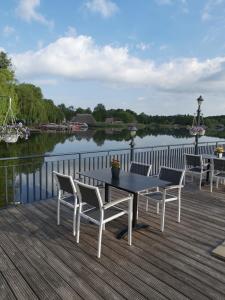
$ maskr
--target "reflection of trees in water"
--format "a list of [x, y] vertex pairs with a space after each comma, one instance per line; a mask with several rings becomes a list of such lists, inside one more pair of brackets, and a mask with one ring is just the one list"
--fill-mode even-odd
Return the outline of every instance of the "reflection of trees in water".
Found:
[[[41, 155], [47, 152], [53, 151], [55, 145], [59, 143], [64, 143], [69, 135], [63, 134], [50, 134], [47, 133], [43, 134], [35, 134], [30, 137], [30, 139], [26, 141], [22, 140], [15, 144], [10, 144], [0, 143], [0, 158], [9, 157], [17, 157], [33, 155]], [[44, 157], [39, 157], [32, 159], [20, 159], [2, 161], [0, 163], [0, 207], [5, 205], [5, 198], [7, 197], [11, 203], [14, 195], [14, 189], [16, 185], [16, 179], [19, 174], [24, 174], [33, 173], [42, 167], [44, 161]]]
[[[126, 129], [114, 129], [111, 128], [107, 129], [90, 130], [83, 132], [77, 132], [72, 134], [66, 133], [53, 133], [33, 134], [28, 141], [20, 140], [15, 144], [10, 144], [0, 143], [0, 158], [9, 157], [17, 157], [33, 155], [43, 155], [47, 152], [52, 152], [56, 144], [67, 142], [65, 141], [74, 142], [83, 140], [90, 141], [92, 138], [98, 147], [102, 146], [106, 140], [113, 141], [130, 141], [130, 132]], [[3, 206], [5, 197], [5, 187], [7, 181], [7, 191], [9, 200], [13, 198], [13, 187], [15, 187], [19, 174], [31, 174], [36, 172], [43, 167], [44, 157], [38, 157], [33, 159], [6, 161], [0, 161], [0, 207]], [[168, 135], [177, 138], [186, 138], [190, 137], [189, 131], [184, 128], [156, 128], [145, 128], [137, 130], [137, 136], [142, 138], [149, 135], [159, 136], [160, 135]], [[207, 130], [206, 135], [221, 138], [225, 138], [225, 131]], [[16, 168], [12, 166], [16, 164]]]
[[189, 131], [185, 128], [166, 128], [154, 127], [152, 128], [145, 128], [138, 130], [137, 135], [140, 137], [144, 137], [148, 135], [158, 136], [159, 135], [167, 135], [172, 136], [176, 138], [186, 138], [190, 137]]

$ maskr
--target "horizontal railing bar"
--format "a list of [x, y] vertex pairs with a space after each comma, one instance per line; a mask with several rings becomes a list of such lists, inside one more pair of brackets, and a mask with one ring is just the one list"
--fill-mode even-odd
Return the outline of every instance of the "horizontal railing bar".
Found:
[[[63, 153], [53, 154], [33, 155], [14, 157], [10, 157], [0, 158], [0, 161], [21, 160], [25, 159], [42, 158], [47, 158], [65, 156], [73, 156], [87, 154], [106, 153], [116, 152], [121, 151], [130, 151], [130, 147], [128, 148], [109, 149], [97, 151], [85, 151], [79, 152]], [[194, 143], [184, 143], [180, 144], [160, 145], [153, 146], [135, 147], [135, 150], [148, 149], [164, 148], [171, 147], [193, 146]], [[198, 145], [208, 144], [225, 143], [225, 140], [220, 140], [216, 141], [199, 142]]]

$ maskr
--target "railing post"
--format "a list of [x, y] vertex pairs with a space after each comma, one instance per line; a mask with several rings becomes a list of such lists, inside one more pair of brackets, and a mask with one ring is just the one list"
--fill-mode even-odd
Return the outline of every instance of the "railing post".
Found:
[[81, 153], [79, 153], [79, 158], [77, 159], [79, 159], [78, 163], [79, 169], [79, 180], [81, 177], [80, 173], [81, 171]]
[[7, 206], [8, 204], [8, 170], [6, 165], [5, 167], [5, 202]]
[[167, 156], [167, 165], [170, 166], [169, 161], [170, 163], [170, 145], [168, 145], [167, 150], [168, 151]]

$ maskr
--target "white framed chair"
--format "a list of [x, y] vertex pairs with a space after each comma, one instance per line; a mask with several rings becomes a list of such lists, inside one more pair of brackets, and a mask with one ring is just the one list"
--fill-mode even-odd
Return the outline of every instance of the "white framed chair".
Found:
[[[129, 172], [145, 176], [150, 176], [150, 171], [151, 173], [152, 166], [151, 164], [147, 164], [133, 161], [131, 161], [130, 165]], [[138, 194], [146, 194], [147, 192], [147, 190], [143, 191]], [[137, 210], [137, 220], [138, 218], [138, 208]], [[147, 209], [147, 201], [146, 203], [146, 211]]]
[[213, 190], [213, 182], [215, 178], [216, 180], [216, 188], [218, 188], [220, 178], [224, 183], [225, 177], [225, 159], [215, 158], [214, 157], [211, 161], [211, 169], [210, 186], [210, 192], [214, 191]]
[[[179, 224], [180, 222], [181, 200], [181, 190], [183, 186], [182, 184], [185, 172], [185, 170], [180, 170], [167, 167], [161, 167], [160, 170], [158, 177], [163, 180], [170, 182], [171, 182], [171, 185], [167, 186], [168, 187], [155, 191], [146, 193], [143, 197], [146, 197], [147, 202], [151, 201], [157, 204], [157, 214], [158, 214], [160, 210], [159, 208], [160, 203], [161, 205], [161, 223], [160, 228], [162, 232], [164, 231], [165, 215], [165, 204], [168, 202], [174, 201], [178, 201], [178, 209], [177, 220]], [[172, 191], [173, 190], [177, 190], [177, 194], [172, 194], [168, 193], [168, 191]]]
[[130, 165], [129, 172], [145, 176], [149, 176], [150, 174], [150, 173], [152, 166], [151, 164], [146, 164], [138, 162], [132, 161], [131, 161]]
[[77, 222], [76, 217], [77, 213], [77, 209], [79, 205], [77, 197], [77, 193], [75, 185], [72, 176], [67, 175], [63, 174], [53, 171], [54, 177], [55, 175], [56, 182], [58, 189], [58, 193], [57, 214], [57, 225], [60, 225], [60, 208], [61, 204], [62, 204], [73, 209], [73, 234], [75, 237], [76, 233], [76, 224]]
[[[200, 177], [199, 182], [199, 188], [201, 191], [201, 187], [203, 176], [204, 175], [206, 175], [209, 170], [207, 167], [207, 163], [206, 165], [203, 160], [202, 155], [187, 154], [183, 154], [185, 155], [185, 175], [186, 177], [186, 174], [197, 175]], [[185, 178], [184, 176], [184, 185], [185, 183]]]
[[[128, 244], [131, 245], [132, 243], [132, 225], [133, 203], [133, 196], [126, 197], [113, 201], [104, 204], [101, 196], [98, 187], [92, 186], [75, 180], [75, 184], [77, 189], [79, 201], [80, 201], [77, 224], [77, 233], [76, 240], [79, 244], [80, 232], [80, 221], [81, 217], [86, 219], [90, 221], [99, 226], [98, 245], [97, 257], [100, 258], [101, 254], [101, 250], [102, 232], [104, 228], [105, 224], [115, 219], [124, 215], [124, 214], [128, 214]], [[123, 202], [128, 202], [128, 209], [120, 209], [117, 205]], [[83, 210], [83, 203], [86, 203], [96, 209], [89, 210], [87, 211]]]

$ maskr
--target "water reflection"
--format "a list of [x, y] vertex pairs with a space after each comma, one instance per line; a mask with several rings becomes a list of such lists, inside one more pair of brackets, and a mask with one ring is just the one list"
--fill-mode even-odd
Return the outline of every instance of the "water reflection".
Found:
[[[118, 142], [114, 145], [121, 145], [121, 147], [128, 143], [130, 139], [130, 134], [127, 129], [111, 128], [106, 129], [102, 129], [82, 131], [74, 133], [59, 133], [61, 132], [53, 133], [33, 133], [28, 141], [20, 140], [15, 144], [8, 144], [0, 142], [0, 157], [17, 157], [29, 155], [35, 155], [49, 153], [56, 153], [57, 149], [61, 148], [64, 149], [64, 147], [59, 147], [62, 145], [69, 144], [66, 148], [69, 152], [73, 152], [98, 150], [107, 142]], [[159, 141], [156, 145], [162, 144], [162, 137], [172, 137], [173, 141], [177, 141], [178, 144], [180, 139], [190, 139], [190, 142], [195, 140], [190, 135], [188, 130], [184, 128], [162, 128], [157, 127], [153, 128], [144, 128], [137, 131], [136, 140], [145, 138], [146, 142], [146, 146], [151, 146], [147, 144], [151, 137], [157, 137], [157, 141]], [[207, 136], [210, 141], [211, 137], [225, 139], [225, 131], [218, 131], [208, 130], [207, 135], [200, 140], [206, 140]], [[88, 143], [97, 145], [96, 149], [90, 148]], [[79, 147], [76, 141], [82, 142], [82, 147], [84, 148]], [[77, 145], [75, 149], [73, 143]]]
[[[19, 157], [33, 155], [43, 155], [46, 153], [52, 154], [57, 153], [64, 153], [86, 151], [94, 151], [119, 148], [129, 148], [130, 132], [126, 129], [116, 129], [108, 128], [104, 129], [91, 130], [73, 133], [40, 133], [32, 134], [28, 141], [20, 140], [15, 144], [10, 144], [0, 143], [0, 157]], [[46, 194], [45, 186], [48, 185], [50, 189], [50, 194], [54, 189], [52, 174], [52, 170], [60, 170], [67, 172], [69, 168], [74, 169], [77, 162], [71, 161], [71, 165], [64, 165], [63, 161], [59, 162], [51, 160], [48, 163], [44, 157], [38, 157], [34, 159], [17, 159], [10, 161], [0, 161], [0, 207], [17, 199], [21, 201], [34, 201], [40, 199], [42, 194]], [[188, 130], [180, 128], [176, 129], [172, 128], [144, 128], [137, 131], [136, 144], [137, 147], [149, 146], [167, 144], [173, 144], [186, 142], [190, 143], [194, 141], [194, 137], [190, 137]], [[225, 132], [208, 131], [207, 132], [208, 137], [203, 137], [200, 141], [212, 140], [212, 136], [216, 140], [225, 138]]]

